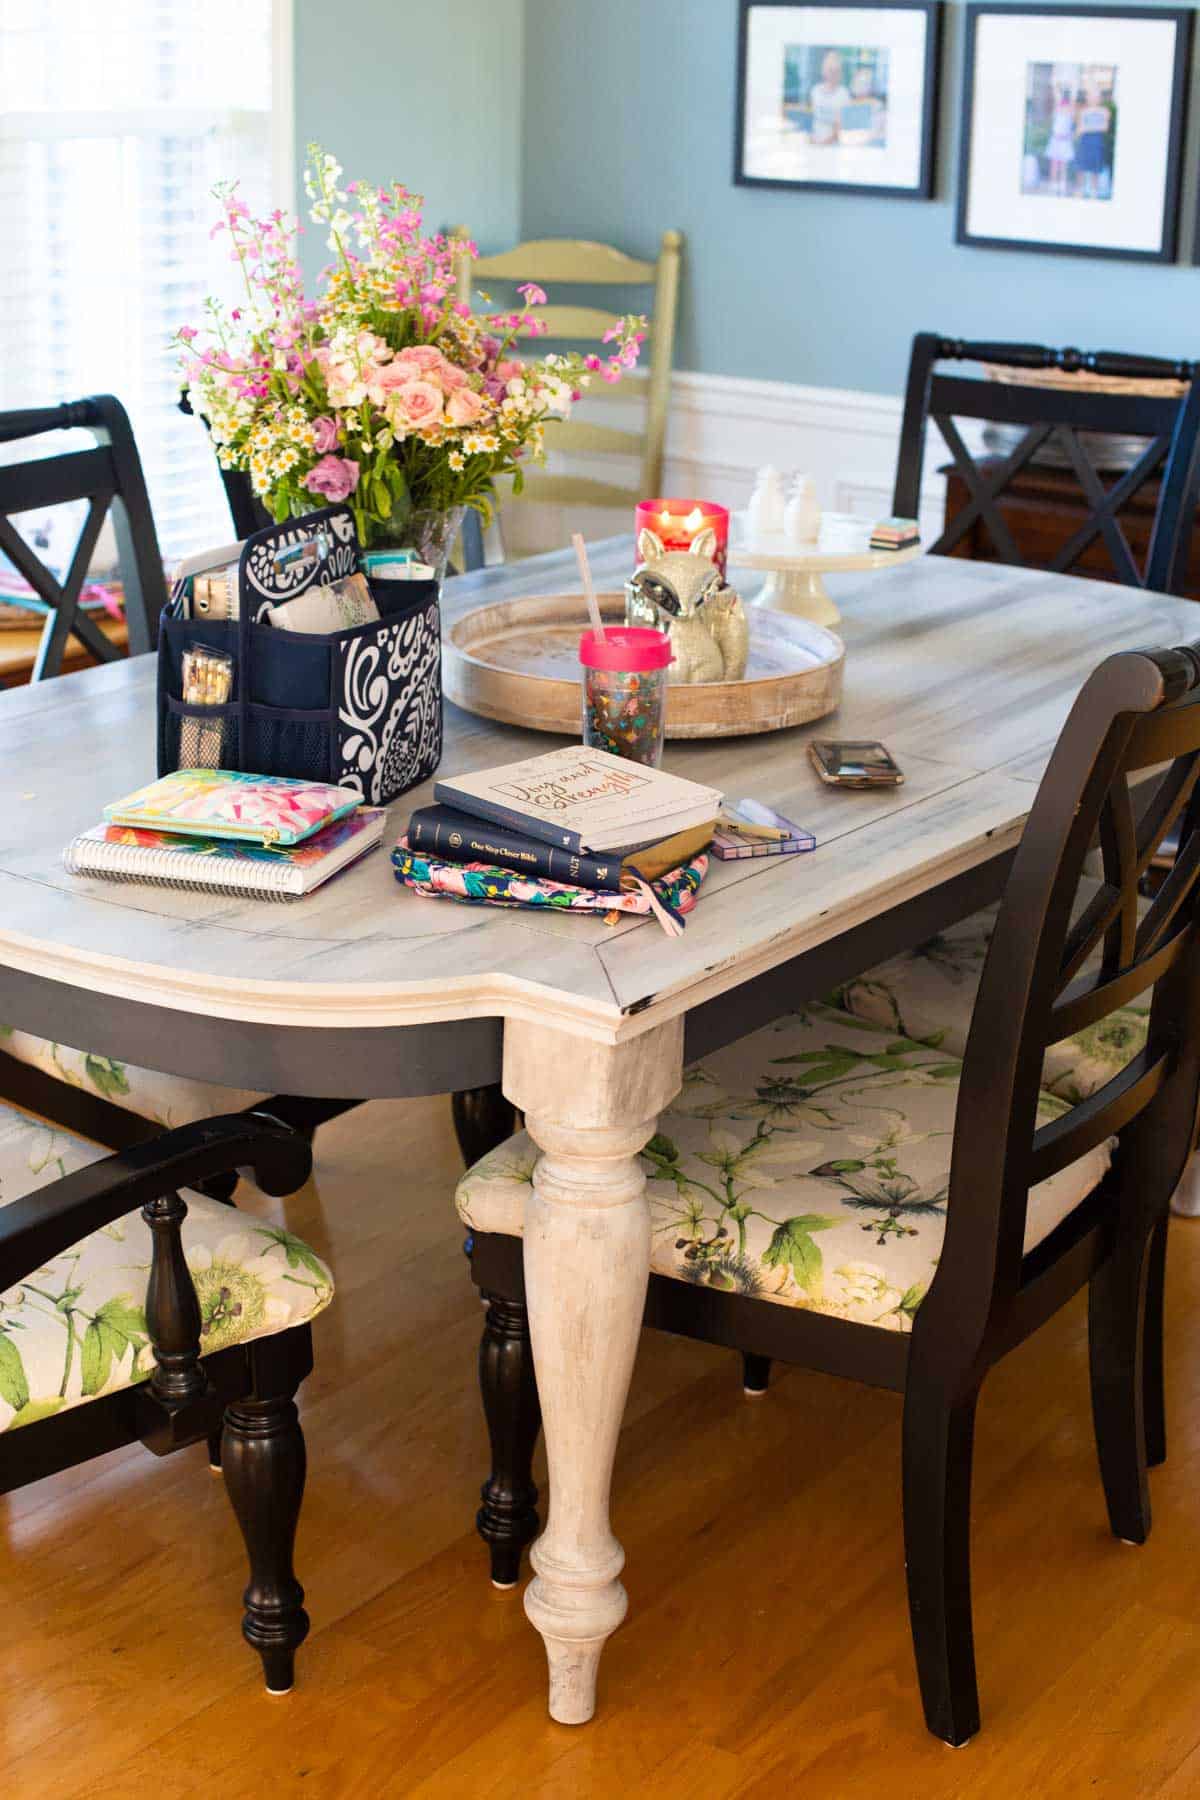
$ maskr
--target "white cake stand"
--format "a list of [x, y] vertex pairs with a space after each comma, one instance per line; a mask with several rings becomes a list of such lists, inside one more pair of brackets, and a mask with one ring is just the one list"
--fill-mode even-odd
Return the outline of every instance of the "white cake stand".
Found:
[[741, 537], [729, 546], [729, 561], [737, 567], [769, 571], [761, 591], [749, 598], [749, 604], [802, 617], [822, 625], [835, 625], [841, 617], [821, 578], [827, 573], [851, 573], [893, 568], [912, 560], [922, 552], [919, 544], [897, 551], [870, 549], [871, 524], [857, 515], [827, 513], [822, 516], [819, 538], [813, 545], [798, 547], [780, 533], [761, 534], [750, 543], [745, 534], [744, 514], [736, 515]]

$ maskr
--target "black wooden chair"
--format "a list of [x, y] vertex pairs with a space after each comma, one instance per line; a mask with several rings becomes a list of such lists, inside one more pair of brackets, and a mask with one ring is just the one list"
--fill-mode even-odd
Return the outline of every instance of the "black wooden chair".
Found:
[[[1150, 1531], [1146, 1433], [1165, 1455], [1162, 1417], [1148, 1418], [1161, 1383], [1161, 1342], [1145, 1340], [1146, 1291], [1158, 1278], [1167, 1203], [1192, 1145], [1200, 1077], [1200, 647], [1114, 655], [1097, 669], [1078, 696], [1039, 788], [1000, 907], [962, 1060], [826, 1005], [779, 1022], [694, 1067], [643, 1155], [654, 1227], [646, 1324], [904, 1392], [904, 1535], [911, 1622], [926, 1720], [934, 1734], [958, 1745], [979, 1729], [969, 1575], [969, 1497], [976, 1398], [987, 1370], [1087, 1284], [1093, 1414], [1110, 1525], [1117, 1538], [1140, 1544]], [[538, 1529], [530, 1460], [540, 1424], [523, 1294], [519, 1232], [536, 1156], [522, 1133], [470, 1170], [458, 1188], [474, 1278], [490, 1301], [480, 1363], [494, 1461], [477, 1524], [493, 1555], [493, 1579], [515, 1581], [521, 1550]], [[1073, 1106], [1040, 1088], [1046, 1048], [1126, 1007], [1154, 987], [1145, 1045], [1117, 1074]], [[1139, 918], [1138, 883], [1165, 832], [1181, 826], [1176, 865]], [[1129, 778], [1168, 764], [1135, 813]], [[1098, 835], [1104, 878], [1087, 886], [1084, 862]]]
[[221, 1443], [221, 1468], [250, 1559], [242, 1633], [262, 1660], [267, 1688], [279, 1694], [293, 1685], [295, 1652], [309, 1629], [292, 1553], [305, 1480], [305, 1445], [293, 1396], [313, 1366], [311, 1322], [334, 1292], [328, 1269], [303, 1241], [186, 1188], [247, 1169], [266, 1193], [292, 1194], [311, 1173], [311, 1152], [302, 1137], [266, 1115], [232, 1115], [194, 1123], [112, 1156], [9, 1107], [0, 1107], [0, 1493], [6, 1493], [138, 1440], [158, 1456], [197, 1442]]
[[[163, 567], [138, 452], [125, 410], [112, 395], [99, 395], [52, 407], [0, 412], [0, 444], [39, 437], [52, 431], [84, 428], [96, 438], [95, 448], [14, 464], [0, 464], [0, 549], [49, 608], [32, 674], [35, 681], [58, 675], [68, 639], [74, 634], [99, 661], [115, 660], [123, 653], [107, 639], [80, 605], [81, 593], [102, 526], [111, 511], [118, 549], [131, 654], [154, 648], [158, 621], [166, 596]], [[42, 562], [11, 521], [15, 515], [82, 499], [89, 507], [69, 569], [62, 581]]]
[[[1103, 540], [1119, 582], [1174, 593], [1185, 592], [1192, 527], [1200, 491], [1200, 364], [1108, 352], [1089, 353], [1024, 344], [968, 342], [923, 332], [914, 337], [907, 381], [893, 507], [897, 516], [917, 518], [928, 422], [937, 426], [970, 497], [929, 548], [929, 554], [950, 554], [979, 523], [985, 529], [1000, 561], [1020, 565], [1025, 563], [1000, 503], [1006, 489], [1039, 451], [1054, 443], [1068, 459], [1087, 505], [1087, 517], [1045, 566], [1056, 572], [1070, 572], [1097, 537]], [[1103, 376], [1189, 383], [1183, 398], [1020, 385], [938, 372], [941, 362], [968, 362], [1025, 370], [1086, 371]], [[1105, 484], [1090, 459], [1080, 433], [1146, 438], [1150, 441], [1129, 470]], [[1148, 555], [1140, 569], [1121, 526], [1120, 511], [1155, 476], [1161, 483]], [[961, 419], [1023, 428], [1023, 436], [1008, 454], [981, 464], [965, 443], [957, 422]]]
[[[153, 649], [167, 585], [138, 451], [125, 410], [114, 396], [101, 395], [52, 407], [0, 413], [0, 444], [10, 444], [81, 426], [97, 437], [97, 447], [0, 466], [0, 548], [49, 607], [33, 679], [45, 679], [60, 673], [66, 640], [73, 632], [101, 661], [115, 660], [122, 654], [78, 607], [82, 586], [106, 514], [113, 514], [131, 655]], [[263, 1096], [138, 1067], [15, 1029], [0, 1015], [0, 1094], [114, 1150], [149, 1140], [165, 1127], [243, 1108]], [[11, 521], [17, 514], [83, 500], [88, 508], [68, 573], [61, 580], [38, 556]], [[317, 1125], [347, 1110], [347, 1102], [322, 1102], [275, 1096], [269, 1105], [310, 1138]], [[230, 1192], [235, 1178], [227, 1175], [216, 1186]]]

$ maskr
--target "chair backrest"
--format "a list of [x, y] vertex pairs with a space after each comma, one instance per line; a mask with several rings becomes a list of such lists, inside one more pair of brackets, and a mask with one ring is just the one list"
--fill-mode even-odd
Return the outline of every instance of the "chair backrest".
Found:
[[[967, 342], [921, 332], [914, 338], [906, 390], [894, 501], [897, 516], [917, 517], [928, 421], [934, 421], [970, 496], [929, 550], [949, 555], [978, 523], [986, 530], [1000, 561], [1025, 563], [998, 499], [1039, 450], [1053, 443], [1068, 459], [1086, 504], [1087, 516], [1045, 567], [1068, 573], [1096, 538], [1103, 540], [1119, 582], [1177, 593], [1184, 592], [1192, 526], [1200, 490], [1200, 364], [1106, 352], [1049, 349], [1038, 345]], [[1080, 439], [1080, 432], [1149, 439], [1131, 468], [1105, 486]], [[1148, 556], [1140, 570], [1119, 522], [1119, 511], [1156, 475], [1160, 488]], [[955, 421], [964, 419], [1026, 428], [1012, 452], [981, 464], [966, 445]], [[1025, 371], [1057, 371], [1082, 377], [1078, 385], [1039, 385], [941, 374], [935, 368], [942, 361], [968, 362]], [[1156, 383], [1157, 392], [1105, 391], [1096, 379]]]
[[[34, 438], [55, 430], [85, 428], [97, 439], [94, 448], [24, 462], [0, 464], [0, 549], [49, 608], [31, 678], [36, 681], [60, 674], [67, 641], [74, 634], [99, 661], [115, 660], [121, 654], [80, 607], [81, 593], [102, 526], [111, 509], [116, 538], [130, 653], [149, 651], [156, 643], [158, 620], [167, 595], [163, 568], [140, 460], [129, 420], [119, 401], [107, 394], [40, 409], [0, 412], [0, 444]], [[12, 522], [16, 514], [86, 500], [88, 509], [67, 573], [61, 580], [38, 556]]]
[[[1090, 1232], [1112, 1228], [1118, 1210], [1129, 1205], [1162, 1216], [1194, 1140], [1200, 1061], [1200, 655], [1199, 644], [1173, 650], [1123, 652], [1109, 658], [1089, 677], [1072, 708], [1039, 787], [1004, 893], [985, 963], [965, 1052], [958, 1104], [943, 1257], [919, 1322], [925, 1331], [951, 1330], [958, 1339], [1021, 1303], [1035, 1283]], [[1145, 1048], [1091, 1096], [1038, 1124], [1045, 1049], [1127, 1007], [1154, 986]], [[1119, 1142], [1110, 1176], [1035, 1251], [1023, 1254], [1029, 1189], [1115, 1136]], [[1172, 871], [1140, 920], [1138, 884], [1165, 833], [1179, 829], [1179, 850]], [[1103, 873], [1098, 889], [1080, 888], [1086, 859], [1098, 840]]]
[[[624, 506], [660, 492], [677, 312], [682, 233], [668, 229], [662, 236], [656, 262], [633, 258], [613, 247], [592, 241], [560, 239], [530, 240], [498, 255], [459, 261], [459, 298], [469, 302], [480, 278], [514, 285], [532, 280], [547, 289], [549, 303], [536, 309], [539, 322], [549, 328], [543, 335], [549, 344], [599, 345], [618, 315], [598, 305], [571, 303], [569, 289], [653, 288], [648, 314], [648, 373], [625, 377], [612, 393], [619, 397], [635, 391], [645, 396], [645, 417], [642, 431], [626, 430], [580, 418], [554, 423], [547, 430], [547, 449], [589, 456], [638, 456], [640, 465], [637, 489], [590, 477], [531, 471], [517, 500], [571, 505]], [[603, 401], [611, 391], [598, 382], [586, 399]], [[569, 291], [565, 301], [555, 298], [563, 288]]]

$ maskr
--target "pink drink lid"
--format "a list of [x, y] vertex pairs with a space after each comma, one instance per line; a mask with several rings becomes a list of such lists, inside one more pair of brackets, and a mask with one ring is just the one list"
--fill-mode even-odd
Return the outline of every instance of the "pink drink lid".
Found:
[[650, 627], [628, 626], [605, 626], [603, 642], [592, 629], [581, 633], [578, 658], [583, 665], [590, 668], [629, 672], [642, 672], [665, 668], [672, 662], [672, 652], [670, 642], [666, 634]]

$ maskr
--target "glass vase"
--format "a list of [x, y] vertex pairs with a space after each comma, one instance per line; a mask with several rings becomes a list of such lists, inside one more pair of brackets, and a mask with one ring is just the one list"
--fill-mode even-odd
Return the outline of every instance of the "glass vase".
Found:
[[386, 523], [372, 522], [369, 542], [362, 547], [371, 553], [404, 550], [412, 551], [417, 559], [431, 568], [439, 584], [444, 580], [449, 557], [461, 529], [466, 510], [463, 504], [446, 509], [418, 508], [405, 504], [396, 509]]

